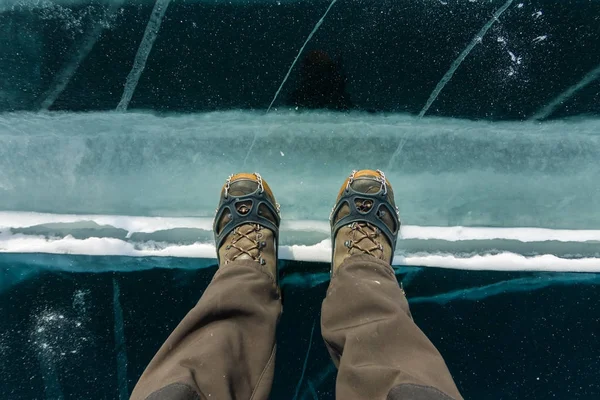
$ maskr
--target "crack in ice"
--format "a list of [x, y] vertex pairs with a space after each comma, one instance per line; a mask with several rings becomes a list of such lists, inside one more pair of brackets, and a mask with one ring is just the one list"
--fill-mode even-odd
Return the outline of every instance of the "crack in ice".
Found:
[[[428, 99], [425, 105], [417, 117], [422, 118], [436, 99], [445, 86], [451, 79], [456, 71], [464, 60], [476, 45], [481, 42], [483, 38], [492, 25], [496, 22], [506, 9], [512, 4], [513, 0], [508, 0], [504, 5], [497, 10], [472, 40], [469, 44], [452, 63], [450, 68], [438, 83]], [[409, 137], [408, 134], [405, 133], [391, 157], [388, 163], [387, 170], [392, 168], [394, 160], [399, 157]]]
[[416, 297], [409, 300], [410, 304], [425, 303], [431, 303], [446, 304], [451, 301], [458, 300], [475, 301], [494, 296], [503, 294], [530, 291], [542, 289], [554, 285], [585, 284], [600, 284], [600, 274], [568, 274], [546, 275], [547, 274], [533, 277], [521, 278], [499, 282], [484, 286], [461, 289], [432, 296]]
[[481, 42], [483, 38], [492, 25], [495, 23], [508, 7], [512, 4], [513, 0], [508, 0], [505, 4], [496, 11], [472, 40], [469, 44], [454, 61], [449, 69], [439, 82], [434, 90], [431, 94], [426, 104], [419, 114], [419, 117], [423, 117], [445, 86], [451, 79], [458, 68], [476, 45]]
[[148, 22], [144, 35], [140, 44], [131, 70], [127, 77], [122, 97], [116, 109], [118, 111], [126, 111], [135, 91], [139, 80], [145, 68], [147, 60], [158, 34], [162, 20], [166, 12], [171, 0], [156, 0], [153, 10]]
[[589, 72], [577, 83], [571, 86], [554, 98], [551, 102], [536, 113], [531, 119], [534, 120], [544, 120], [554, 113], [555, 110], [576, 93], [590, 84], [600, 77], [600, 63], [594, 69]]
[[330, 10], [337, 1], [338, 0], [332, 0], [332, 1], [321, 18], [314, 27], [302, 46], [293, 62], [287, 72], [284, 78], [268, 108], [267, 113], [270, 111], [273, 105], [282, 89], [289, 77], [294, 67], [302, 53], [304, 49], [313, 36], [317, 31], [324, 21], [325, 17], [326, 17]]
[[[41, 110], [47, 111], [52, 106], [68, 85], [73, 76], [81, 64], [87, 57], [97, 42], [106, 27], [103, 23], [99, 22], [94, 27], [90, 29], [80, 45], [76, 54], [69, 64], [64, 67], [56, 76], [50, 88], [44, 93], [43, 100], [41, 104]], [[107, 15], [110, 16], [114, 15], [119, 7], [123, 4], [124, 0], [118, 0], [110, 3]]]

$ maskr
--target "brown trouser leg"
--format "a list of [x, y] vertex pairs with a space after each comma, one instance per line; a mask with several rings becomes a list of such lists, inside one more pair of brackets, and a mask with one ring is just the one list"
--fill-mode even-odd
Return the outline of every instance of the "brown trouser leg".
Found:
[[276, 326], [281, 312], [280, 296], [273, 279], [254, 261], [238, 260], [220, 268], [198, 303], [181, 322], [162, 346], [148, 366], [134, 389], [131, 398], [137, 400], [206, 400], [245, 399], [262, 400], [268, 398], [271, 388], [274, 370]]
[[435, 347], [413, 321], [406, 298], [389, 264], [368, 255], [358, 255], [347, 258], [332, 278], [322, 309], [322, 334], [338, 371], [335, 397], [344, 399], [433, 400], [462, 399], [443, 359]]

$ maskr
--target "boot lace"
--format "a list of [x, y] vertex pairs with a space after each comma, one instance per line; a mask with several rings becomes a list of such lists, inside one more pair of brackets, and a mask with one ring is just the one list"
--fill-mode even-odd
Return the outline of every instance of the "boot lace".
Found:
[[255, 224], [245, 224], [234, 229], [232, 233], [231, 243], [226, 246], [226, 250], [234, 249], [235, 251], [226, 253], [228, 254], [224, 261], [227, 264], [237, 259], [243, 255], [249, 256], [253, 260], [263, 265], [265, 264], [265, 260], [262, 258], [261, 251], [266, 246], [266, 242], [261, 240], [263, 236], [262, 230], [264, 229], [261, 225]]
[[379, 240], [380, 234], [380, 230], [376, 227], [365, 222], [354, 222], [349, 226], [352, 232], [352, 239], [344, 242], [344, 245], [348, 248], [348, 252], [351, 253], [353, 249], [380, 259], [383, 259], [384, 254], [383, 250], [384, 250], [383, 246]]

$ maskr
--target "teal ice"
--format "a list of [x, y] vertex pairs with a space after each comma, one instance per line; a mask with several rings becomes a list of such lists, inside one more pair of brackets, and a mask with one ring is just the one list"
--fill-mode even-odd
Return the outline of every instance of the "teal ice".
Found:
[[[0, 320], [9, 322], [0, 331], [0, 376], [13, 383], [0, 389], [0, 397], [14, 399], [125, 398], [166, 330], [141, 340], [136, 317], [154, 311], [158, 322], [170, 329], [198, 298], [195, 290], [208, 282], [216, 261], [211, 226], [220, 188], [230, 173], [257, 170], [271, 185], [282, 208], [280, 255], [288, 304], [302, 305], [284, 319], [308, 318], [310, 324], [282, 332], [281, 359], [287, 369], [274, 388], [274, 398], [333, 398], [334, 370], [321, 353], [316, 315], [327, 283], [330, 248], [328, 217], [340, 185], [353, 169], [382, 169], [394, 187], [403, 227], [393, 262], [422, 327], [441, 347], [460, 387], [470, 399], [545, 398], [594, 399], [599, 397], [597, 344], [600, 253], [600, 3], [596, 1], [444, 0], [232, 0], [0, 0]], [[310, 60], [320, 60], [344, 77], [350, 108], [304, 107], [291, 100], [302, 86]], [[94, 358], [100, 367], [81, 367], [83, 357]], [[159, 300], [143, 296], [160, 292]]]

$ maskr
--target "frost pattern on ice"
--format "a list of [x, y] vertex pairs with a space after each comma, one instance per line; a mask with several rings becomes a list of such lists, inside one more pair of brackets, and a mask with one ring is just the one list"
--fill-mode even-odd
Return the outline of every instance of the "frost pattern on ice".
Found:
[[[105, 16], [88, 28], [83, 38], [77, 46], [77, 52], [54, 78], [52, 83], [46, 93], [42, 96], [41, 109], [48, 110], [63, 92], [79, 67], [91, 51], [105, 29], [110, 28], [111, 22], [115, 17], [119, 8], [123, 5], [124, 0], [114, 0], [109, 2], [106, 11], [104, 12]], [[81, 19], [73, 19], [71, 12], [64, 18], [72, 24], [78, 21], [79, 29], [83, 29]], [[55, 7], [63, 9], [56, 4]]]
[[43, 309], [32, 314], [33, 322], [30, 328], [30, 336], [28, 341], [38, 358], [44, 383], [46, 398], [59, 399], [65, 399], [58, 378], [58, 368], [68, 359], [77, 358], [82, 363], [86, 362], [82, 353], [94, 340], [86, 325], [90, 322], [87, 312], [86, 297], [87, 292], [78, 290], [73, 294], [72, 309]]

